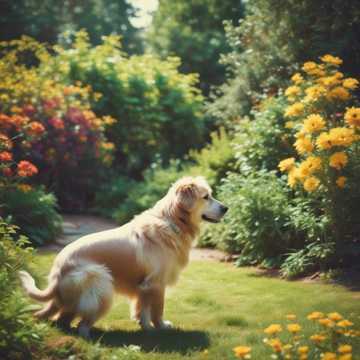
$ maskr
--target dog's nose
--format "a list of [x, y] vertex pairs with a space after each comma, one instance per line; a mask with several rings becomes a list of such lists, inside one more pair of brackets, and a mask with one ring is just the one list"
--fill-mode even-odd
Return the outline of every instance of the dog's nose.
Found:
[[222, 206], [221, 210], [224, 215], [228, 210], [228, 207], [224, 206]]

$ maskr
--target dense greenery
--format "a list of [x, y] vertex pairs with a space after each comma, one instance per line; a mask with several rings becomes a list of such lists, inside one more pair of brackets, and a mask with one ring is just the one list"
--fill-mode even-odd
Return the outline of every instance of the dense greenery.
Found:
[[60, 40], [66, 44], [66, 38], [61, 34], [64, 32], [75, 32], [81, 29], [85, 29], [89, 32], [92, 43], [97, 44], [101, 42], [102, 36], [116, 33], [122, 36], [124, 47], [127, 51], [134, 52], [139, 52], [142, 46], [136, 29], [131, 25], [130, 18], [136, 16], [136, 10], [128, 1], [122, 0], [85, 0], [75, 2], [68, 0], [63, 1], [49, 0], [30, 0], [10, 1], [6, 0], [0, 2], [0, 12], [2, 15], [0, 19], [0, 25], [1, 29], [0, 40], [11, 40], [26, 35], [33, 37], [40, 41], [45, 42], [55, 43]]
[[205, 94], [208, 94], [211, 85], [219, 85], [225, 80], [225, 67], [219, 61], [221, 55], [229, 52], [229, 46], [226, 42], [223, 21], [228, 19], [233, 25], [237, 25], [238, 21], [243, 15], [243, 8], [239, 0], [230, 0], [226, 1], [218, 0], [197, 0], [193, 1], [171, 0], [160, 0], [158, 9], [155, 14], [151, 28], [147, 34], [147, 39], [152, 51], [164, 57], [176, 55], [182, 59], [180, 70], [186, 73], [198, 73], [200, 76], [200, 87]]

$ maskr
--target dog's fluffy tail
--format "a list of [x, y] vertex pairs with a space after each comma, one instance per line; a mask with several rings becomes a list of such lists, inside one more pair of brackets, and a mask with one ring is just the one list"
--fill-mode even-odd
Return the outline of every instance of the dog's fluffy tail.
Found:
[[53, 280], [48, 286], [45, 290], [41, 290], [35, 285], [35, 281], [31, 275], [28, 272], [24, 271], [19, 271], [19, 275], [21, 283], [23, 287], [29, 296], [33, 299], [41, 302], [45, 302], [51, 300], [55, 295], [58, 286], [58, 282], [57, 279]]

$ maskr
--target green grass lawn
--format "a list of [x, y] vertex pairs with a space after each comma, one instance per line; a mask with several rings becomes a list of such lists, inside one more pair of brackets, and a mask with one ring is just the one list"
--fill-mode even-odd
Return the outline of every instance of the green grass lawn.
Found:
[[[339, 286], [315, 283], [291, 282], [257, 275], [256, 270], [248, 268], [239, 269], [227, 264], [205, 261], [197, 261], [190, 264], [181, 277], [177, 287], [168, 290], [165, 313], [165, 318], [173, 322], [178, 330], [143, 333], [135, 323], [129, 320], [129, 309], [126, 301], [122, 296], [117, 297], [111, 310], [108, 315], [96, 323], [90, 343], [75, 336], [68, 344], [69, 336], [64, 337], [65, 346], [59, 339], [59, 335], [68, 335], [52, 327], [47, 341], [52, 344], [54, 358], [66, 359], [73, 353], [78, 354], [72, 359], [155, 359], [159, 360], [172, 359], [234, 359], [232, 348], [238, 345], [250, 345], [253, 349], [252, 359], [268, 359], [270, 352], [263, 345], [263, 329], [271, 323], [286, 323], [285, 314], [296, 313], [307, 337], [316, 331], [305, 317], [309, 313], [316, 310], [326, 312], [337, 311], [354, 321], [358, 330], [360, 323], [360, 292], [351, 291]], [[36, 261], [37, 274], [45, 278], [51, 265], [53, 255], [38, 255]], [[131, 345], [141, 346], [141, 352], [133, 351]], [[358, 354], [360, 349], [357, 343], [356, 347]]]

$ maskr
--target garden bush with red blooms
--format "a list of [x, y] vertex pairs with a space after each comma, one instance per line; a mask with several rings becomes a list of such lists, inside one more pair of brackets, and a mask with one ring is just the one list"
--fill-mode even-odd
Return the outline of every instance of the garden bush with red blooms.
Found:
[[[99, 118], [90, 110], [90, 96], [93, 100], [101, 95], [92, 93], [90, 86], [84, 87], [79, 83], [74, 85], [64, 84], [56, 80], [56, 74], [44, 70], [51, 57], [45, 46], [29, 38], [24, 37], [20, 40], [1, 43], [0, 74], [1, 89], [0, 96], [1, 181], [1, 185], [12, 188], [23, 184], [20, 188], [30, 190], [29, 185], [23, 186], [25, 182], [41, 184], [54, 191], [63, 207], [77, 208], [84, 205], [90, 192], [90, 188], [96, 176], [93, 170], [94, 166], [99, 167], [110, 164], [112, 159], [113, 144], [105, 142], [104, 131], [105, 126], [113, 121], [110, 117]], [[27, 61], [38, 65], [24, 65], [25, 54]]]

